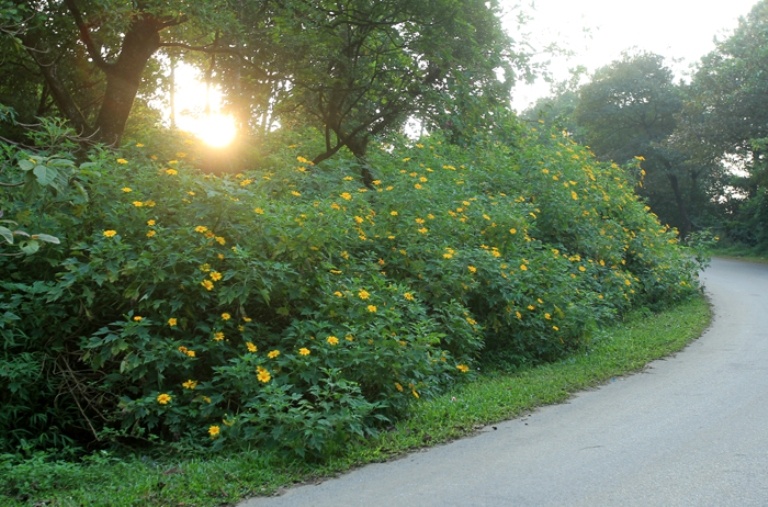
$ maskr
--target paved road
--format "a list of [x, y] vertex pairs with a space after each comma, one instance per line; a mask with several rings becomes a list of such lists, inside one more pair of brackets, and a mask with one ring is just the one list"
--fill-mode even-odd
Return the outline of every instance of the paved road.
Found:
[[374, 464], [320, 484], [292, 488], [279, 497], [250, 499], [239, 507], [282, 506], [348, 507], [545, 506], [668, 506], [768, 506], [768, 266], [715, 259], [703, 278], [715, 307], [713, 325], [701, 338], [674, 357], [653, 363], [646, 372], [612, 382], [598, 389], [582, 393], [565, 404], [543, 408], [528, 417], [509, 421], [474, 436], [383, 464]]

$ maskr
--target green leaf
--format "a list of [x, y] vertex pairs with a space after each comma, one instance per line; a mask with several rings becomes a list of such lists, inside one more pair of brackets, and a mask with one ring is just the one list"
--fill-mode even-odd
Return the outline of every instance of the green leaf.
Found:
[[1, 226], [0, 227], [0, 236], [1, 236], [5, 239], [8, 244], [12, 244], [14, 243], [13, 232], [9, 229], [5, 227]]
[[24, 171], [29, 171], [33, 169], [36, 165], [36, 161], [25, 159], [23, 159], [18, 162], [19, 169], [20, 168]]
[[38, 165], [33, 169], [33, 173], [37, 178], [38, 183], [43, 186], [48, 186], [52, 184], [55, 180], [59, 172], [55, 170], [43, 165]]
[[37, 240], [48, 243], [59, 244], [60, 244], [60, 240], [56, 237], [48, 234], [40, 233], [41, 234], [36, 234], [31, 236], [32, 239]]
[[31, 239], [29, 240], [25, 240], [19, 243], [19, 246], [23, 253], [30, 255], [36, 253], [40, 248], [40, 243], [35, 240]]

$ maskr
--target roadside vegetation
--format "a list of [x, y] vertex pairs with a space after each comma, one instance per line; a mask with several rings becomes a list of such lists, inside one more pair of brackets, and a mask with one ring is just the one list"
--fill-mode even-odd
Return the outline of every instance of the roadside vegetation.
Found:
[[[0, 503], [12, 505], [217, 505], [470, 434], [480, 426], [513, 417], [631, 371], [680, 348], [700, 334], [710, 318], [697, 277], [719, 237], [734, 248], [766, 252], [766, 132], [720, 129], [735, 117], [740, 127], [766, 122], [741, 120], [765, 106], [756, 103], [733, 115], [732, 97], [762, 96], [751, 59], [768, 19], [768, 0], [759, 3], [733, 36], [704, 60], [690, 87], [677, 86], [658, 55], [635, 54], [600, 71], [580, 90], [570, 89], [520, 116], [508, 107], [512, 87], [538, 74], [530, 47], [503, 29], [499, 1], [381, 0], [250, 2], [125, 2], [119, 1], [0, 2], [0, 337]], [[178, 62], [204, 71], [200, 97], [217, 88], [238, 138], [230, 147], [214, 149], [174, 127], [175, 73]], [[206, 101], [202, 123], [219, 124]]]
[[213, 454], [207, 453], [156, 456], [150, 452], [127, 455], [112, 451], [95, 452], [80, 463], [48, 459], [43, 453], [21, 463], [2, 461], [0, 470], [5, 479], [2, 490], [4, 506], [35, 505], [70, 506], [80, 505], [107, 506], [169, 505], [212, 506], [231, 504], [251, 496], [275, 494], [280, 488], [307, 481], [321, 480], [363, 464], [386, 460], [410, 451], [469, 435], [487, 425], [522, 415], [541, 406], [563, 401], [579, 390], [596, 386], [626, 374], [641, 371], [649, 361], [674, 353], [699, 336], [709, 323], [709, 305], [703, 297], [696, 297], [670, 310], [652, 314], [647, 311], [633, 312], [620, 322], [597, 333], [590, 348], [552, 363], [534, 367], [510, 368], [509, 364], [481, 364], [476, 381], [455, 387], [435, 398], [413, 405], [405, 418], [374, 437], [354, 442], [344, 453], [328, 461], [314, 463], [283, 459], [270, 453], [257, 450]]

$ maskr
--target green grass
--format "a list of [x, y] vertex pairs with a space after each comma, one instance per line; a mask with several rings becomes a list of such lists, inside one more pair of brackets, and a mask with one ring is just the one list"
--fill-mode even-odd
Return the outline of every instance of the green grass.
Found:
[[710, 250], [709, 255], [727, 258], [731, 258], [766, 264], [768, 264], [768, 253], [765, 248], [749, 247], [737, 244], [717, 244]]
[[416, 404], [408, 418], [377, 437], [360, 443], [342, 456], [323, 464], [284, 463], [256, 451], [206, 457], [152, 458], [138, 456], [120, 459], [107, 453], [95, 454], [84, 463], [50, 462], [41, 457], [21, 463], [14, 463], [0, 456], [0, 505], [93, 506], [218, 506], [236, 503], [245, 497], [271, 493], [282, 487], [319, 477], [334, 475], [362, 464], [386, 460], [409, 451], [466, 436], [482, 426], [521, 415], [543, 405], [562, 402], [578, 391], [604, 383], [612, 378], [641, 370], [651, 361], [679, 351], [704, 331], [710, 320], [710, 308], [704, 297], [691, 300], [652, 317], [646, 312], [635, 312], [613, 327], [597, 332], [588, 351], [573, 355], [559, 362], [507, 373], [497, 369], [481, 372], [476, 381], [462, 386], [441, 397]]

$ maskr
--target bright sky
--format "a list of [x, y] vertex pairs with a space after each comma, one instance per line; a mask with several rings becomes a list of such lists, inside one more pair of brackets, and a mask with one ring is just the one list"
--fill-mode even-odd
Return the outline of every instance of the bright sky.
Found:
[[[713, 38], [725, 38], [737, 27], [739, 17], [746, 16], [758, 0], [717, 0], [705, 2], [698, 0], [501, 0], [503, 8], [508, 10], [518, 3], [533, 17], [523, 29], [532, 35], [529, 40], [537, 49], [553, 42], [575, 53], [568, 61], [558, 57], [551, 67], [558, 81], [568, 78], [568, 69], [583, 64], [590, 73], [620, 58], [622, 51], [635, 47], [665, 56], [665, 63], [676, 71], [681, 78], [689, 67], [714, 48]], [[548, 85], [541, 84], [536, 86], [519, 88], [515, 93], [514, 106], [522, 110], [538, 98], [548, 95]], [[514, 36], [516, 32], [509, 23], [510, 33]], [[680, 58], [680, 63], [673, 62]]]

